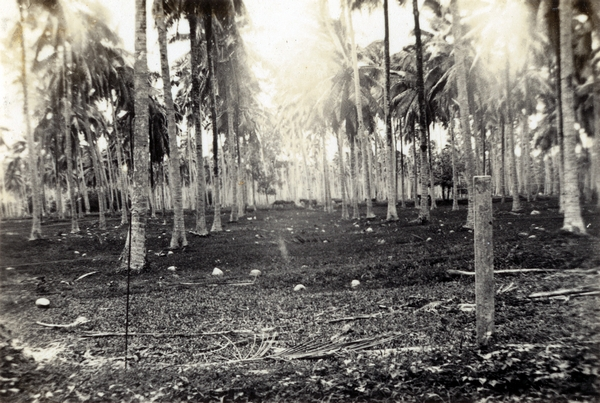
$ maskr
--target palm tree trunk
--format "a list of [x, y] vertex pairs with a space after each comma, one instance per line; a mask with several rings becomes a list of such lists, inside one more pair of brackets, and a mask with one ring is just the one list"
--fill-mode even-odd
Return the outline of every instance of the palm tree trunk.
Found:
[[504, 115], [502, 114], [500, 121], [500, 131], [501, 137], [500, 141], [501, 145], [500, 165], [498, 175], [500, 179], [501, 204], [504, 204], [506, 195], [505, 164], [506, 160], [505, 153], [506, 144]]
[[216, 99], [217, 83], [215, 72], [213, 49], [213, 39], [212, 14], [208, 14], [204, 16], [204, 24], [206, 36], [207, 51], [206, 49], [209, 72], [209, 78], [211, 105], [211, 119], [213, 135], [213, 158], [214, 162], [213, 195], [214, 217], [211, 232], [222, 232], [221, 215], [220, 186], [219, 153], [217, 115], [217, 103]]
[[118, 128], [117, 120], [115, 111], [115, 107], [113, 105], [112, 109], [113, 117], [113, 128], [115, 132], [116, 140], [116, 147], [117, 161], [120, 168], [118, 171], [118, 177], [119, 185], [121, 196], [121, 225], [126, 225], [129, 221], [128, 215], [129, 216], [128, 195], [126, 182], [126, 174], [123, 170], [124, 164], [123, 157], [122, 140], [122, 136], [120, 131]]
[[400, 134], [400, 160], [401, 170], [400, 168], [401, 174], [401, 207], [404, 208], [406, 207], [405, 186], [405, 170], [404, 157], [403, 148], [404, 138], [402, 134], [401, 120], [398, 117], [398, 131]]
[[591, 148], [592, 189], [595, 190], [597, 207], [600, 208], [600, 66], [596, 63], [593, 73], [594, 84], [593, 89], [594, 93], [593, 95], [594, 105], [593, 103], [594, 111], [594, 124], [595, 134], [593, 138], [593, 144]]
[[417, 160], [416, 141], [416, 122], [413, 122], [413, 137], [412, 141], [413, 155], [413, 182], [412, 187], [414, 206], [415, 208], [419, 208], [418, 201], [418, 164]]
[[238, 222], [238, 197], [237, 190], [238, 185], [237, 176], [237, 160], [236, 156], [237, 152], [236, 147], [236, 141], [237, 135], [234, 129], [233, 114], [232, 95], [226, 88], [224, 93], [227, 110], [227, 128], [228, 134], [229, 156], [229, 173], [231, 193], [231, 203], [230, 222]]
[[64, 61], [67, 69], [64, 79], [65, 86], [64, 89], [63, 107], [65, 127], [65, 154], [67, 165], [67, 184], [69, 196], [69, 200], [71, 209], [71, 233], [76, 233], [80, 232], [75, 195], [75, 186], [73, 180], [73, 164], [71, 128], [71, 113], [70, 102], [71, 98], [70, 67], [70, 52], [67, 51], [65, 45], [63, 52]]
[[75, 158], [78, 163], [79, 175], [81, 190], [83, 194], [84, 203], [85, 211], [85, 215], [90, 214], [91, 208], [87, 186], [84, 169], [83, 168], [83, 161], [82, 163], [83, 153], [80, 148], [79, 141], [75, 146], [76, 152], [76, 156]]
[[126, 244], [122, 253], [121, 268], [128, 268], [138, 271], [145, 267], [145, 252], [146, 224], [148, 211], [147, 198], [148, 189], [149, 147], [148, 127], [149, 121], [148, 98], [149, 89], [147, 67], [146, 28], [146, 0], [136, 0], [136, 11], [135, 15], [136, 31], [134, 77], [134, 109], [135, 113], [134, 142], [132, 146], [133, 158], [133, 184], [131, 218], [130, 230], [128, 234]]
[[510, 178], [513, 198], [512, 205], [512, 212], [518, 212], [522, 210], [519, 197], [519, 190], [518, 186], [516, 162], [515, 149], [515, 140], [513, 116], [512, 112], [511, 95], [510, 67], [508, 54], [506, 58], [505, 74], [506, 78], [505, 80], [506, 90], [506, 111], [508, 130], [508, 153], [510, 169]]
[[453, 192], [453, 201], [452, 210], [454, 211], [459, 210], [457, 189], [458, 191], [458, 175], [456, 167], [456, 152], [454, 132], [454, 120], [455, 118], [452, 112], [451, 117], [449, 124], [449, 128], [451, 143], [451, 152], [452, 170]]
[[59, 141], [59, 133], [56, 133], [54, 137], [54, 147], [55, 151], [54, 155], [55, 175], [55, 190], [56, 206], [57, 214], [59, 219], [64, 219], [64, 213], [62, 205], [62, 193], [60, 176], [59, 159], [59, 149], [58, 145]]
[[31, 127], [29, 112], [29, 103], [26, 60], [24, 22], [24, 14], [23, 6], [19, 6], [20, 18], [19, 28], [20, 32], [21, 54], [21, 78], [23, 93], [23, 113], [25, 122], [28, 151], [28, 158], [32, 195], [32, 227], [29, 240], [34, 240], [42, 238], [41, 223], [41, 198], [39, 176], [37, 165], [37, 155], [34, 137]]
[[[392, 131], [392, 127], [390, 105], [390, 88], [391, 82], [390, 77], [389, 20], [388, 0], [383, 0], [384, 22], [384, 54], [385, 74], [384, 97], [384, 114], [386, 129], [386, 151], [388, 155], [387, 196], [387, 215], [386, 219], [389, 221], [394, 221], [398, 220], [398, 216], [396, 206], [396, 196], [397, 192], [396, 185], [396, 158], [393, 144], [394, 138]], [[404, 203], [404, 195], [402, 192], [402, 200]]]
[[562, 104], [563, 128], [564, 138], [563, 142], [564, 150], [564, 178], [561, 184], [564, 189], [564, 220], [562, 229], [570, 232], [581, 233], [586, 233], [586, 229], [582, 219], [578, 184], [577, 157], [575, 152], [578, 134], [575, 128], [574, 99], [574, 90], [573, 77], [574, 73], [572, 39], [572, 25], [573, 15], [572, 2], [568, 0], [560, 0], [559, 10], [560, 16], [560, 53], [561, 75], [560, 79]]
[[174, 219], [172, 236], [170, 242], [170, 248], [173, 249], [184, 247], [188, 244], [186, 237], [182, 196], [182, 185], [180, 169], [179, 152], [177, 141], [177, 128], [175, 117], [174, 103], [172, 97], [166, 31], [164, 19], [163, 0], [154, 0], [157, 5], [156, 20], [160, 53], [161, 74], [163, 83], [163, 95], [165, 104], [169, 142], [169, 162], [168, 166], [169, 174], [169, 181], [173, 205]]
[[[190, 28], [190, 45], [191, 63], [192, 85], [191, 92], [193, 121], [196, 139], [196, 179], [197, 185], [195, 194], [196, 206], [196, 219], [195, 232], [197, 235], [204, 236], [208, 235], [206, 220], [206, 178], [204, 165], [201, 114], [201, 108], [200, 79], [201, 53], [198, 29], [198, 17], [194, 14], [189, 13], [187, 18]], [[191, 136], [188, 135], [189, 154], [192, 155], [191, 144]]]
[[[352, 219], [360, 219], [360, 215], [358, 205], [358, 181], [357, 177], [358, 165], [358, 159], [356, 155], [356, 134], [352, 135], [351, 133], [349, 140], [350, 146], [350, 162], [349, 160], [350, 168], [350, 186], [352, 210]], [[347, 129], [347, 134], [349, 131]]]
[[345, 175], [344, 160], [343, 143], [343, 139], [338, 127], [337, 139], [338, 149], [339, 171], [339, 176], [340, 188], [342, 203], [341, 210], [342, 219], [349, 219], [348, 204], [346, 193]]
[[523, 120], [522, 124], [521, 141], [521, 157], [522, 175], [524, 192], [526, 193], [527, 201], [530, 202], [531, 200], [530, 168], [531, 162], [530, 158], [528, 120], [527, 115], [524, 114], [522, 118]]
[[327, 160], [327, 151], [326, 147], [325, 138], [326, 133], [324, 130], [321, 140], [322, 167], [323, 171], [324, 195], [325, 204], [324, 211], [328, 213], [333, 213], [333, 206], [331, 198], [331, 187], [329, 170], [329, 166]]
[[[105, 204], [105, 200], [104, 185], [102, 175], [102, 166], [99, 161], [96, 144], [92, 136], [89, 125], [89, 121], [85, 115], [83, 118], [83, 127], [88, 146], [96, 183], [96, 188], [98, 196], [99, 212], [99, 229], [106, 229]], [[83, 108], [85, 114], [87, 110], [86, 94], [80, 94], [80, 98]]]
[[421, 198], [419, 218], [422, 223], [427, 223], [430, 219], [430, 208], [427, 196], [427, 184], [430, 178], [428, 170], [429, 166], [427, 157], [428, 145], [427, 129], [428, 125], [426, 113], [426, 109], [424, 87], [423, 54], [419, 16], [418, 4], [417, 0], [413, 0], [412, 5], [413, 9], [416, 56], [417, 72], [416, 83], [419, 106], [419, 118], [418, 131], [420, 140], [421, 184]]
[[473, 228], [474, 223], [473, 200], [473, 176], [474, 171], [473, 150], [471, 144], [471, 134], [469, 120], [468, 92], [467, 85], [467, 68], [465, 64], [465, 51], [463, 43], [462, 30], [460, 23], [460, 15], [458, 7], [457, 0], [451, 0], [452, 21], [453, 19], [452, 28], [455, 40], [455, 45], [454, 54], [457, 73], [458, 102], [460, 111], [460, 119], [463, 136], [463, 143], [465, 154], [465, 174], [467, 181], [468, 203], [468, 208], [467, 221], [464, 227]]
[[429, 125], [427, 127], [428, 149], [428, 159], [429, 181], [430, 185], [429, 190], [429, 195], [431, 199], [431, 209], [436, 209], [437, 207], [435, 199], [435, 189], [434, 182], [433, 167], [431, 147], [431, 137]]
[[[343, 5], [348, 24], [349, 34], [351, 42], [351, 50], [354, 81], [355, 103], [357, 114], [358, 126], [356, 136], [360, 142], [362, 151], [363, 178], [364, 182], [366, 201], [366, 218], [374, 218], [371, 196], [371, 181], [370, 172], [371, 166], [367, 166], [367, 152], [368, 136], [365, 130], [364, 125], [362, 106], [360, 81], [357, 58], [357, 53], [355, 41], [355, 35], [353, 27], [352, 15], [344, 0]], [[353, 192], [354, 196], [353, 207], [353, 218], [360, 218], [360, 214], [358, 210], [357, 198], [358, 194], [356, 183], [353, 183]], [[356, 202], [356, 208], [354, 204]]]
[[[112, 154], [110, 150], [110, 143], [107, 141], [106, 153], [107, 159], [108, 184], [108, 189], [110, 194], [109, 197], [109, 210], [111, 214], [115, 213], [116, 211], [114, 204], [115, 200], [116, 200], [114, 192], [115, 188], [114, 181], [113, 168], [114, 164], [113, 163]], [[118, 208], [118, 202], [117, 205]]]
[[242, 129], [240, 123], [239, 114], [240, 94], [238, 81], [236, 80], [237, 98], [238, 102], [236, 103], [235, 114], [235, 124], [237, 135], [235, 139], [236, 145], [236, 162], [237, 166], [236, 173], [237, 174], [236, 181], [236, 186], [238, 186], [237, 196], [238, 218], [244, 217], [246, 212], [246, 189], [247, 189], [242, 161], [242, 146], [243, 138]]

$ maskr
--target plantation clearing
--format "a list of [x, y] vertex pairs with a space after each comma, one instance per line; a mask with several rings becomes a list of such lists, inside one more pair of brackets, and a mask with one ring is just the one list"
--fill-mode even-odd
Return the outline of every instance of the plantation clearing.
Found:
[[[494, 262], [496, 273], [495, 333], [489, 350], [478, 350], [475, 341], [474, 285], [473, 266], [473, 232], [463, 228], [467, 210], [453, 211], [446, 204], [433, 211], [430, 225], [411, 223], [418, 216], [415, 208], [400, 209], [398, 222], [385, 222], [385, 204], [374, 204], [376, 219], [341, 220], [338, 209], [334, 214], [289, 206], [253, 211], [235, 223], [224, 223], [224, 231], [203, 238], [189, 234], [187, 248], [168, 251], [173, 216], [149, 220], [147, 232], [147, 269], [130, 277], [128, 360], [125, 368], [125, 340], [127, 272], [116, 272], [126, 232], [118, 217], [109, 218], [106, 232], [97, 229], [97, 217], [89, 216], [81, 222], [82, 233], [70, 234], [69, 220], [43, 222], [44, 239], [29, 242], [30, 220], [3, 220], [0, 231], [1, 337], [0, 401], [62, 402], [231, 401], [480, 401], [598, 401], [598, 375], [598, 272], [600, 268], [598, 211], [584, 205], [583, 214], [590, 236], [579, 236], [560, 232], [562, 222], [556, 199], [542, 199], [526, 205], [522, 214], [510, 213], [510, 203], [494, 203]], [[50, 301], [48, 309], [36, 306], [39, 297]], [[194, 215], [186, 213], [186, 228], [193, 228]], [[211, 275], [216, 267], [224, 274]]]

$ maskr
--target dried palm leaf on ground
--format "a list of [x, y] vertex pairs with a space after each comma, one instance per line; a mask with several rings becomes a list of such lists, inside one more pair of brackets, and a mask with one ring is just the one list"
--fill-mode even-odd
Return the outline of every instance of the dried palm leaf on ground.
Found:
[[37, 324], [41, 326], [56, 328], [69, 328], [73, 327], [89, 322], [89, 319], [86, 318], [82, 316], [81, 316], [71, 323], [67, 324], [52, 324], [40, 322], [39, 321], [35, 322]]
[[384, 314], [380, 312], [373, 314], [355, 315], [357, 316], [344, 317], [336, 318], [324, 321], [324, 323], [333, 323], [345, 321], [351, 321], [365, 319], [377, 318], [381, 318]]
[[396, 333], [388, 333], [382, 335], [355, 340], [341, 341], [324, 341], [310, 340], [299, 345], [285, 349], [282, 349], [269, 356], [268, 358], [295, 359], [307, 359], [322, 358], [334, 355], [343, 352], [364, 350], [378, 346], [394, 340], [400, 335]]
[[527, 296], [532, 299], [539, 298], [551, 298], [563, 296], [572, 296], [570, 297], [581, 296], [596, 295], [600, 294], [600, 287], [594, 286], [583, 286], [570, 289], [561, 289], [552, 291], [544, 292], [535, 292]]
[[[254, 334], [254, 331], [242, 329], [243, 330], [231, 330], [212, 332], [184, 333], [167, 333], [145, 332], [132, 332], [128, 333], [128, 336], [149, 336], [158, 338], [163, 337], [197, 337], [221, 335], [229, 335], [233, 334], [250, 336]], [[85, 337], [125, 337], [125, 332], [103, 332], [97, 333], [89, 332], [85, 332], [80, 336]]]

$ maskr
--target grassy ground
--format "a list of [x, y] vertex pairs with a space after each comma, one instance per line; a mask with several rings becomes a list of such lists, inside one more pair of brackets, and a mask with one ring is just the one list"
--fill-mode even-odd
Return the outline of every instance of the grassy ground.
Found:
[[[319, 210], [285, 209], [260, 210], [225, 226], [225, 231], [202, 238], [188, 234], [189, 247], [167, 254], [172, 218], [151, 220], [148, 226], [148, 270], [130, 278], [128, 361], [125, 370], [125, 323], [127, 275], [116, 271], [126, 229], [118, 227], [119, 218], [109, 219], [108, 230], [100, 232], [93, 216], [84, 220], [81, 234], [69, 234], [69, 221], [46, 221], [43, 228], [46, 240], [26, 241], [31, 226], [28, 220], [3, 220], [0, 231], [0, 297], [2, 320], [0, 327], [0, 401], [51, 401], [167, 401], [483, 401], [598, 401], [598, 296], [536, 301], [526, 297], [533, 292], [598, 284], [598, 272], [568, 273], [561, 269], [599, 267], [599, 214], [589, 206], [583, 212], [591, 237], [563, 234], [555, 199], [527, 204], [523, 215], [510, 214], [510, 204], [494, 203], [494, 252], [496, 269], [531, 268], [558, 269], [562, 271], [496, 276], [496, 331], [489, 350], [475, 348], [475, 315], [460, 304], [474, 303], [474, 278], [448, 275], [447, 269], [473, 270], [473, 233], [462, 228], [467, 211], [452, 212], [447, 205], [433, 211], [430, 225], [410, 224], [417, 210], [401, 208], [399, 222], [385, 222], [385, 204], [375, 206], [376, 220], [342, 221], [338, 210], [332, 216]], [[83, 316], [89, 321], [69, 328], [50, 328], [35, 323], [68, 324]], [[34, 301], [43, 296], [51, 301], [50, 309], [37, 308]], [[254, 283], [248, 273], [257, 268], [263, 273]], [[216, 266], [225, 273], [222, 277], [210, 276]], [[186, 216], [186, 226], [193, 229], [192, 213]], [[298, 283], [306, 287], [302, 292], [292, 290]], [[349, 284], [356, 279], [361, 285], [353, 290]]]

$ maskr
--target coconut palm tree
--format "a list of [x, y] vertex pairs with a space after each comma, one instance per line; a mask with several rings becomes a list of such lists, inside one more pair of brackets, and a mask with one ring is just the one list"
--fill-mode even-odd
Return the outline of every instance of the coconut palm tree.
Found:
[[163, 0], [155, 0], [155, 17], [158, 33], [158, 39], [160, 51], [161, 73], [163, 85], [163, 95], [165, 104], [169, 142], [169, 182], [173, 205], [174, 215], [173, 233], [171, 237], [170, 246], [173, 249], [186, 246], [187, 242], [185, 230], [182, 195], [182, 188], [179, 157], [179, 151], [177, 143], [177, 128], [175, 118], [175, 111], [171, 88], [171, 80], [168, 56], [166, 28], [164, 13]]
[[[394, 221], [398, 220], [398, 216], [396, 208], [396, 197], [397, 193], [396, 184], [396, 174], [397, 170], [396, 165], [395, 140], [392, 131], [392, 127], [390, 107], [390, 91], [391, 87], [390, 72], [389, 18], [388, 13], [388, 0], [384, 0], [383, 4], [384, 16], [384, 41], [385, 83], [384, 87], [385, 91], [384, 104], [384, 109], [386, 129], [387, 168], [388, 173], [387, 182], [387, 196], [388, 200], [387, 207], [387, 215], [386, 219], [389, 221]], [[404, 178], [402, 175], [402, 201], [404, 204], [404, 187], [403, 182]]]
[[196, 201], [196, 221], [195, 234], [202, 236], [206, 236], [208, 232], [205, 215], [205, 204], [206, 182], [203, 154], [201, 111], [201, 91], [200, 72], [202, 56], [201, 43], [199, 36], [199, 29], [198, 18], [193, 10], [185, 14], [190, 27], [190, 58], [191, 64], [190, 68], [191, 72], [191, 106], [192, 116], [196, 137], [196, 164], [197, 178]]
[[577, 143], [577, 131], [575, 127], [573, 77], [574, 71], [573, 60], [572, 37], [573, 9], [571, 0], [560, 0], [559, 6], [560, 20], [560, 69], [561, 109], [564, 137], [564, 184], [564, 215], [563, 230], [583, 234], [587, 232], [582, 219], [578, 183], [577, 164], [575, 150]]
[[[350, 38], [352, 64], [354, 87], [354, 99], [356, 112], [357, 124], [356, 132], [362, 148], [362, 162], [365, 188], [366, 204], [366, 218], [375, 218], [372, 208], [371, 175], [371, 165], [368, 161], [371, 154], [369, 140], [368, 136], [365, 131], [362, 102], [359, 71], [358, 70], [357, 52], [352, 16], [349, 8], [344, 0], [342, 4], [344, 15], [348, 29], [348, 34]], [[353, 215], [353, 218], [359, 218], [356, 210]]]
[[121, 268], [127, 268], [138, 271], [145, 267], [145, 235], [147, 216], [147, 198], [149, 182], [148, 172], [149, 164], [149, 142], [148, 129], [149, 117], [148, 104], [149, 86], [147, 68], [146, 27], [146, 0], [136, 0], [135, 25], [136, 29], [134, 79], [134, 108], [135, 114], [133, 154], [132, 196], [131, 211], [131, 223], [122, 257]]
[[505, 105], [506, 111], [506, 122], [508, 129], [507, 138], [508, 152], [510, 171], [510, 179], [512, 190], [513, 201], [512, 202], [512, 211], [517, 212], [521, 211], [521, 206], [519, 196], [519, 191], [517, 179], [517, 172], [515, 150], [515, 136], [514, 132], [513, 107], [511, 100], [511, 95], [512, 89], [510, 77], [510, 66], [509, 57], [507, 52], [505, 68], [506, 101]]
[[458, 102], [460, 117], [461, 129], [463, 133], [463, 145], [465, 157], [465, 174], [467, 178], [467, 189], [469, 201], [467, 220], [465, 227], [469, 228], [473, 228], [474, 223], [473, 210], [473, 184], [472, 180], [474, 173], [473, 153], [471, 145], [471, 135], [469, 117], [469, 110], [467, 88], [467, 68], [465, 62], [465, 46], [463, 37], [457, 0], [451, 0], [450, 6], [452, 15], [452, 30], [455, 42], [454, 55], [456, 70], [456, 81], [458, 96]]
[[22, 0], [18, 0], [18, 4], [20, 20], [17, 29], [20, 45], [21, 43], [21, 79], [23, 94], [23, 113], [25, 122], [26, 134], [28, 149], [28, 158], [31, 188], [32, 192], [32, 227], [30, 235], [30, 240], [34, 240], [42, 238], [41, 221], [41, 193], [37, 165], [37, 155], [34, 137], [31, 127], [30, 117], [28, 87], [27, 65], [25, 27], [25, 21], [28, 5]]

